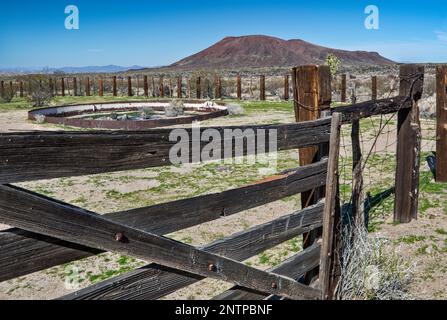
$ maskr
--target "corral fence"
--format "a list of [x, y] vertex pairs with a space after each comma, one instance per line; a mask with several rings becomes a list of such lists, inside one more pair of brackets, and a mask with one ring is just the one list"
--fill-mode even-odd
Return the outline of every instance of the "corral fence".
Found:
[[[21, 97], [29, 96], [35, 91], [45, 89], [54, 96], [117, 96], [189, 99], [219, 99], [258, 100], [262, 101], [271, 100], [281, 100], [288, 101], [293, 93], [290, 74], [274, 76], [267, 76], [263, 74], [250, 76], [233, 76], [209, 75], [205, 73], [199, 75], [185, 76], [151, 76], [143, 75], [125, 76], [121, 75], [113, 76], [79, 76], [75, 75], [51, 76], [46, 75], [24, 76], [19, 79], [0, 81], [0, 96], [7, 92], [12, 96]], [[357, 100], [375, 100], [382, 91], [386, 91], [386, 83], [390, 82], [391, 92], [395, 79], [387, 77], [378, 81], [379, 76], [371, 76], [370, 92], [356, 91], [356, 83], [355, 76], [350, 75], [354, 79], [349, 79], [345, 73], [334, 78], [332, 92], [334, 101], [356, 103]]]
[[0, 96], [7, 92], [14, 96], [25, 97], [35, 91], [44, 89], [55, 96], [126, 96], [130, 97], [135, 96], [164, 98], [211, 99], [252, 99], [267, 100], [267, 96], [274, 97], [289, 101], [291, 91], [289, 75], [270, 77], [264, 75], [245, 77], [237, 76], [233, 78], [203, 74], [191, 77], [147, 76], [64, 76], [58, 77], [43, 75], [25, 77], [15, 80], [0, 80]]
[[[263, 101], [275, 98], [288, 101], [292, 94], [291, 75], [287, 74], [278, 76], [268, 76], [264, 75], [224, 77], [220, 75], [211, 75], [203, 74], [191, 76], [149, 76], [145, 75], [129, 76], [57, 76], [59, 77], [45, 75], [22, 77], [21, 79], [0, 81], [0, 93], [2, 97], [6, 91], [17, 97], [24, 97], [37, 90], [45, 89], [54, 96], [126, 96], [131, 97], [136, 96], [158, 98], [197, 99], [229, 99], [250, 100], [257, 99]], [[367, 94], [356, 93], [355, 88], [347, 85], [347, 76], [344, 74], [340, 76], [340, 81], [334, 81], [333, 94], [336, 101], [356, 103], [355, 98], [370, 100], [376, 99], [378, 93], [377, 76], [372, 76], [371, 92]]]
[[[326, 295], [325, 290], [297, 281], [307, 272], [316, 268], [320, 262], [320, 251], [326, 266], [325, 244], [316, 243], [269, 271], [262, 271], [239, 262], [299, 235], [321, 228], [332, 212], [326, 211], [335, 204], [320, 203], [199, 248], [166, 238], [162, 235], [227, 216], [299, 193], [325, 187], [327, 178], [333, 188], [335, 179], [327, 173], [339, 157], [322, 158], [319, 162], [289, 170], [264, 181], [238, 189], [103, 216], [9, 184], [25, 181], [75, 176], [170, 165], [169, 150], [176, 143], [169, 140], [170, 130], [150, 130], [142, 132], [51, 132], [0, 134], [0, 221], [15, 228], [0, 232], [0, 280], [3, 281], [107, 251], [119, 252], [153, 262], [144, 267], [69, 295], [63, 299], [156, 299], [207, 277], [219, 279], [238, 285], [227, 293], [226, 298], [236, 295], [240, 298], [261, 298], [277, 296], [295, 299], [319, 299]], [[330, 143], [335, 146], [338, 142], [341, 116], [313, 121], [287, 125], [237, 127], [243, 130], [249, 129], [256, 133], [260, 130], [276, 130], [279, 151]], [[222, 141], [222, 151], [228, 142]], [[205, 145], [204, 141], [199, 141], [202, 149]], [[224, 128], [213, 128], [221, 132]], [[329, 197], [327, 202], [336, 200]], [[222, 153], [222, 158], [229, 155]]]
[[[277, 130], [277, 151], [299, 149], [299, 167], [282, 172], [265, 180], [237, 189], [101, 216], [93, 212], [11, 185], [18, 182], [86, 175], [171, 165], [168, 154], [175, 142], [169, 140], [170, 129], [154, 129], [145, 131], [38, 132], [0, 133], [0, 222], [14, 227], [0, 232], [0, 282], [108, 251], [118, 252], [152, 262], [145, 266], [70, 294], [61, 299], [157, 299], [208, 277], [231, 282], [236, 286], [214, 298], [219, 299], [333, 299], [340, 275], [340, 228], [347, 215], [356, 220], [362, 220], [367, 209], [374, 205], [370, 198], [364, 199], [363, 169], [369, 153], [362, 156], [359, 134], [363, 119], [397, 114], [395, 193], [395, 220], [405, 223], [416, 217], [417, 210], [421, 131], [418, 125], [418, 101], [421, 96], [425, 69], [417, 65], [402, 65], [400, 73], [400, 96], [331, 109], [332, 92], [330, 71], [327, 67], [304, 66], [293, 69], [291, 78], [296, 120], [295, 124], [228, 127], [253, 132], [252, 138], [257, 139], [259, 130]], [[269, 203], [296, 194], [301, 194], [301, 210], [197, 248], [168, 238], [164, 235]], [[303, 250], [270, 270], [262, 271], [241, 262], [298, 235], [303, 235]], [[340, 181], [343, 170], [343, 128], [351, 130], [351, 193], [348, 210], [341, 206]], [[221, 159], [234, 156], [236, 143], [232, 139], [221, 144]], [[446, 68], [438, 71], [443, 94], [438, 106], [445, 110]], [[232, 154], [222, 152], [229, 141], [232, 148]], [[208, 143], [199, 139], [200, 152]], [[244, 149], [245, 155], [258, 151]], [[187, 128], [192, 144], [195, 138]], [[226, 127], [215, 127], [221, 134]], [[195, 160], [191, 150], [188, 158]]]

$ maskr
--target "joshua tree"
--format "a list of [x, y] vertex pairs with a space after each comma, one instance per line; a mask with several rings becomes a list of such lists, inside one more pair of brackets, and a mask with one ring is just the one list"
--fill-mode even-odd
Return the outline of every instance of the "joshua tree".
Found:
[[326, 65], [329, 66], [330, 71], [333, 77], [336, 74], [341, 63], [341, 62], [338, 57], [331, 53], [330, 52], [327, 56], [326, 61]]

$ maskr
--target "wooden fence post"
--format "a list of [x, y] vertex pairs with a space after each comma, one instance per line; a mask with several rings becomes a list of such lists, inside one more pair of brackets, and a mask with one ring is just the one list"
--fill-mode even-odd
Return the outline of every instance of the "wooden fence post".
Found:
[[437, 69], [437, 114], [436, 112], [437, 129], [436, 138], [437, 136], [436, 153], [436, 182], [447, 182], [447, 66], [438, 66]]
[[85, 90], [85, 92], [86, 96], [90, 96], [91, 95], [90, 92], [90, 79], [88, 76], [86, 79]]
[[237, 75], [237, 99], [240, 100], [242, 99], [242, 91], [241, 76], [239, 75]]
[[14, 88], [13, 83], [12, 81], [9, 81], [9, 87], [11, 96], [15, 96]]
[[345, 103], [346, 102], [347, 90], [347, 78], [346, 74], [342, 74], [341, 87], [341, 102]]
[[284, 78], [284, 100], [287, 101], [289, 100], [289, 75], [285, 75]]
[[421, 139], [421, 130], [419, 116], [418, 100], [420, 100], [423, 91], [424, 67], [420, 65], [412, 64], [408, 64], [400, 66], [400, 96], [407, 96], [411, 99], [413, 104], [412, 108], [401, 109], [398, 113], [397, 151], [396, 158], [397, 164], [395, 186], [396, 187], [394, 213], [394, 222], [407, 223], [413, 219], [417, 219], [419, 188], [419, 173], [420, 161]]
[[22, 97], [23, 99], [24, 95], [23, 81], [20, 81], [19, 83], [20, 97]]
[[365, 220], [363, 214], [364, 201], [363, 188], [363, 174], [362, 170], [363, 166], [362, 159], [361, 143], [360, 134], [360, 119], [353, 119], [352, 123], [351, 136], [352, 145], [353, 167], [352, 175], [353, 181], [352, 192], [351, 209], [353, 222], [357, 226], [365, 226]]
[[73, 77], [73, 95], [75, 96], [79, 95], [78, 94], [77, 78], [76, 77]]
[[115, 98], [117, 95], [117, 77], [115, 76], [113, 76], [112, 81], [112, 93]]
[[180, 75], [177, 79], [177, 98], [180, 99], [182, 98], [182, 78]]
[[144, 91], [144, 96], [147, 97], [149, 96], [149, 92], [148, 77], [147, 75], [144, 75], [143, 81]]
[[265, 75], [261, 75], [260, 78], [260, 99], [261, 101], [265, 101], [266, 100], [265, 87]]
[[1, 81], [0, 82], [0, 97], [3, 97], [5, 93], [5, 89], [4, 82], [3, 80]]
[[63, 76], [61, 79], [61, 95], [64, 96], [65, 96], [65, 82]]
[[196, 97], [197, 99], [201, 99], [201, 77], [197, 77], [196, 82]]
[[319, 275], [320, 287], [322, 291], [322, 299], [327, 300], [333, 298], [335, 289], [338, 281], [337, 267], [338, 263], [339, 240], [338, 225], [340, 221], [339, 190], [339, 175], [338, 170], [342, 114], [335, 112], [332, 117], [329, 155], [328, 160], [328, 170], [325, 194], [325, 206], [323, 218], [322, 244], [321, 249]]
[[372, 88], [371, 86], [372, 92], [372, 100], [376, 101], [378, 96], [377, 93], [377, 76], [372, 76]]
[[132, 81], [131, 76], [128, 76], [127, 83], [127, 87], [128, 95], [129, 97], [133, 96], [132, 89]]
[[[294, 98], [295, 116], [297, 122], [315, 120], [321, 117], [322, 113], [330, 113], [331, 95], [331, 76], [329, 68], [325, 66], [321, 67], [313, 65], [301, 66], [292, 70], [292, 74]], [[304, 148], [299, 150], [299, 161], [301, 167], [318, 161], [323, 157], [327, 155], [327, 143], [325, 146]], [[308, 207], [317, 203], [320, 199], [324, 197], [324, 187], [310, 191], [301, 194], [301, 200], [302, 208]], [[321, 230], [317, 230], [303, 235], [303, 248], [307, 248], [313, 244], [321, 234]], [[313, 270], [312, 272], [308, 272], [305, 277], [305, 282], [309, 284], [314, 276], [318, 275], [318, 270]]]
[[98, 82], [98, 87], [99, 85], [98, 92], [98, 93], [101, 98], [104, 94], [104, 87], [103, 80], [101, 77]]

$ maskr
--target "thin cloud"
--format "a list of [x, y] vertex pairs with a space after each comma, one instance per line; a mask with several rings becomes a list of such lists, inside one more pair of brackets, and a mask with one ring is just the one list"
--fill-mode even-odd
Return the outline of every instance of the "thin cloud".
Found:
[[90, 53], [98, 53], [104, 51], [101, 49], [88, 49], [87, 51]]
[[438, 40], [443, 41], [447, 41], [447, 32], [442, 31], [438, 30], [434, 31], [434, 33], [435, 33]]

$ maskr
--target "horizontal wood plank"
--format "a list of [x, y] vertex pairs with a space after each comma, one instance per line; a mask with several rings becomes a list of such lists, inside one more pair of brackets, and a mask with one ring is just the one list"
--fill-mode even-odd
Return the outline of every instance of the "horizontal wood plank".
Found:
[[[284, 296], [293, 299], [316, 299], [320, 294], [319, 290], [303, 285], [290, 278], [273, 274], [250, 267], [236, 261], [216, 255], [170, 239], [123, 225], [100, 216], [70, 207], [66, 207], [33, 194], [18, 190], [11, 186], [0, 186], [0, 222], [16, 226], [22, 229], [103, 250], [113, 251], [146, 260], [151, 260], [165, 266], [193, 274], [231, 282], [257, 291]], [[11, 209], [20, 209], [11, 214]]]
[[[313, 269], [319, 265], [320, 253], [321, 245], [317, 242], [309, 247], [288, 259], [277, 266], [268, 270], [270, 272], [290, 277], [297, 280], [303, 276], [307, 272]], [[213, 300], [260, 300], [265, 299], [267, 295], [257, 292], [236, 286], [213, 298]]]
[[[73, 176], [78, 176], [170, 165], [169, 152], [178, 141], [170, 141], [170, 135], [173, 129], [157, 129], [140, 132], [107, 131], [95, 132], [39, 132], [17, 133], [0, 133], [0, 184]], [[261, 139], [262, 135], [258, 134], [258, 130], [265, 130], [265, 141], [269, 141], [269, 130], [277, 130], [277, 150], [289, 150], [322, 143], [329, 141], [330, 123], [330, 118], [297, 124], [201, 128], [201, 132], [206, 129], [214, 129], [222, 136], [221, 147], [219, 151], [222, 159], [234, 154], [236, 148], [235, 138], [223, 140], [225, 130], [239, 129], [246, 133], [248, 137]], [[199, 145], [201, 151], [209, 142], [200, 141], [200, 137], [192, 137], [192, 129], [186, 129], [190, 138], [190, 142]], [[231, 143], [233, 154], [225, 154], [223, 146], [227, 143]], [[243, 147], [244, 154], [265, 153], [255, 150]], [[192, 148], [189, 148], [189, 158], [193, 163], [201, 160], [192, 158]]]
[[411, 99], [408, 99], [408, 97], [402, 97], [398, 96], [393, 98], [369, 101], [346, 106], [337, 107], [332, 109], [332, 112], [337, 112], [342, 113], [343, 117], [343, 123], [350, 123], [354, 120], [371, 117], [375, 115], [387, 114], [394, 113], [402, 109], [411, 108], [412, 104]]
[[[225, 191], [221, 193], [201, 196], [123, 212], [108, 214], [106, 218], [146, 231], [161, 235], [166, 234], [227, 216], [302, 192], [325, 185], [327, 166], [327, 160], [322, 160], [321, 162], [293, 170], [289, 170], [284, 174], [271, 179], [241, 188]], [[97, 254], [102, 252], [94, 249], [72, 244], [53, 238], [13, 228], [0, 232], [0, 281], [3, 281]], [[76, 208], [65, 203], [59, 202], [61, 205]]]
[[[313, 206], [279, 218], [273, 221], [253, 227], [202, 247], [204, 251], [215, 253], [238, 261], [242, 261], [306, 232], [321, 226], [322, 221], [323, 203]], [[203, 279], [203, 277], [191, 276], [153, 263], [144, 267], [114, 278], [109, 279], [64, 297], [61, 299], [68, 300], [116, 300], [143, 299], [150, 300], [157, 299]]]

